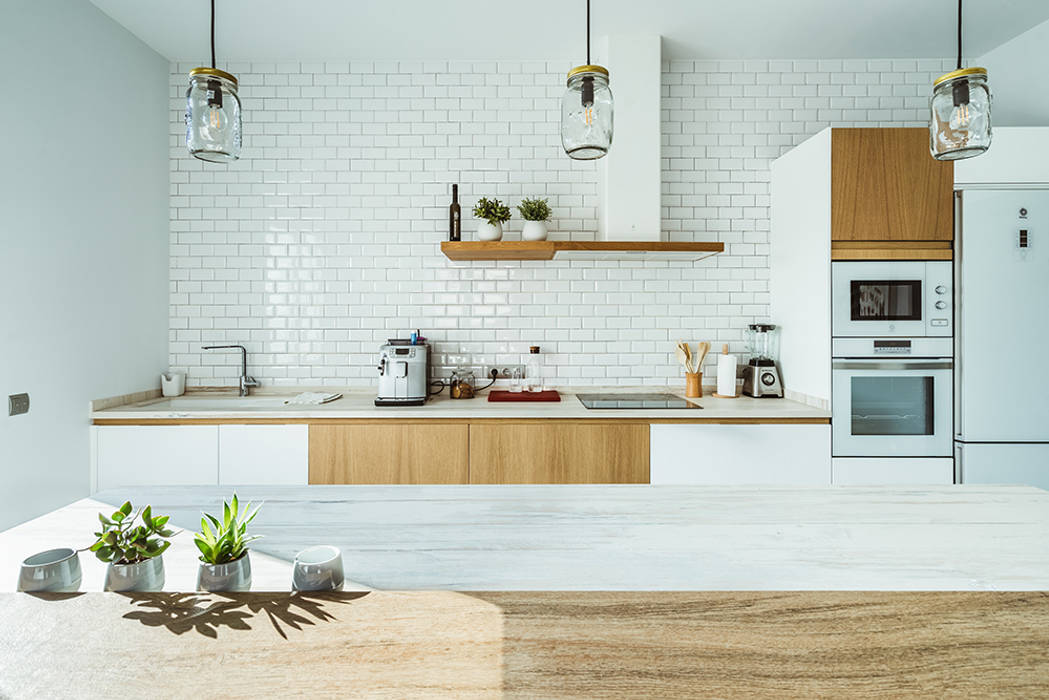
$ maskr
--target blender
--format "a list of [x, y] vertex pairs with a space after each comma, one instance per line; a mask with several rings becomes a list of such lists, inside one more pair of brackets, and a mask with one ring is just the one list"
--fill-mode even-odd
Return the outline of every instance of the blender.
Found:
[[743, 382], [742, 393], [756, 398], [783, 397], [783, 389], [776, 363], [778, 351], [778, 329], [774, 324], [756, 323], [748, 326], [746, 337], [750, 358], [743, 368]]

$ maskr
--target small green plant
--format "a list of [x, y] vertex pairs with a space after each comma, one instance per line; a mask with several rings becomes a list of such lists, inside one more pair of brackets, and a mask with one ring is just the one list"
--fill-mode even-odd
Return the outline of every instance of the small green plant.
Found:
[[[164, 528], [170, 516], [153, 517], [150, 505], [133, 514], [132, 502], [127, 501], [108, 518], [100, 512], [98, 516], [103, 528], [95, 534], [97, 541], [89, 548], [100, 561], [122, 565], [138, 563], [161, 555], [172, 544], [167, 539], [174, 535], [174, 531]], [[135, 527], [135, 521], [140, 518], [142, 524]]]
[[485, 220], [490, 224], [504, 223], [511, 218], [511, 214], [510, 209], [497, 199], [490, 199], [482, 197], [473, 209], [473, 216]]
[[530, 198], [524, 198], [517, 207], [525, 220], [530, 221], [547, 221], [551, 215], [551, 210], [548, 204], [548, 199]]
[[230, 503], [223, 503], [223, 518], [221, 522], [212, 515], [204, 513], [201, 522], [201, 532], [195, 534], [194, 541], [201, 553], [200, 562], [213, 565], [229, 563], [238, 559], [246, 552], [248, 543], [261, 536], [246, 536], [246, 528], [258, 513], [261, 505], [252, 508], [249, 502], [241, 515], [238, 499], [235, 492]]

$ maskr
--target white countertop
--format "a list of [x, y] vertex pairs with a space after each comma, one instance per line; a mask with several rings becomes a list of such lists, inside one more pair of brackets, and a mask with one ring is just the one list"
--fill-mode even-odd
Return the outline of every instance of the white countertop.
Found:
[[[331, 543], [342, 549], [347, 578], [374, 589], [532, 590], [1049, 590], [1049, 492], [1029, 487], [991, 486], [774, 488], [768, 487], [684, 487], [636, 485], [520, 486], [356, 486], [236, 487], [241, 501], [265, 502], [251, 530], [265, 536], [251, 545], [258, 562], [255, 590], [287, 590], [288, 563], [301, 548]], [[0, 534], [0, 591], [13, 589], [20, 559], [45, 548], [89, 545], [99, 505], [86, 499]], [[234, 487], [136, 487], [100, 492], [95, 499], [115, 506], [127, 499], [170, 517], [175, 526], [196, 529], [202, 508], [214, 513]], [[170, 591], [193, 586], [196, 564], [191, 534], [181, 533], [165, 557]], [[103, 567], [83, 553], [84, 590], [100, 590]]]
[[243, 399], [235, 395], [212, 392], [191, 393], [175, 399], [155, 399], [91, 412], [92, 420], [138, 420], [211, 418], [250, 419], [374, 419], [379, 418], [402, 419], [430, 418], [453, 419], [538, 419], [567, 420], [584, 419], [613, 420], [626, 419], [713, 422], [753, 422], [783, 420], [822, 422], [829, 420], [831, 412], [786, 399], [741, 397], [734, 399], [720, 399], [709, 395], [689, 400], [700, 404], [701, 409], [610, 409], [593, 410], [585, 408], [576, 397], [582, 393], [646, 393], [667, 392], [683, 397], [683, 393], [664, 387], [632, 388], [575, 387], [561, 389], [561, 402], [489, 402], [485, 391], [474, 399], [452, 400], [446, 394], [433, 397], [422, 407], [375, 407], [373, 390], [326, 390], [345, 394], [342, 398], [326, 404], [305, 406], [286, 405], [282, 402], [296, 393], [257, 393]]

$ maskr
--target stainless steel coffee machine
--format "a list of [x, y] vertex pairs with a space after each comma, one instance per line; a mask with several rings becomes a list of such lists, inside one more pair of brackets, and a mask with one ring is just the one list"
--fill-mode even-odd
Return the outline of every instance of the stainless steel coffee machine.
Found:
[[377, 397], [374, 402], [376, 406], [421, 406], [427, 401], [430, 376], [430, 349], [427, 343], [421, 342], [412, 343], [409, 339], [389, 339], [385, 345], [381, 346], [378, 368], [380, 377]]

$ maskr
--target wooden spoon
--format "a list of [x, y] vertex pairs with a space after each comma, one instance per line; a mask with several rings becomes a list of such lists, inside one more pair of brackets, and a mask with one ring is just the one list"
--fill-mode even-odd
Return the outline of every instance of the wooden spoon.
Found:
[[710, 350], [711, 344], [705, 340], [701, 342], [697, 343], [697, 351], [698, 359], [695, 364], [697, 371], [701, 369], [706, 356]]
[[687, 371], [688, 363], [687, 347], [683, 341], [678, 341], [676, 348], [676, 355], [679, 362]]

